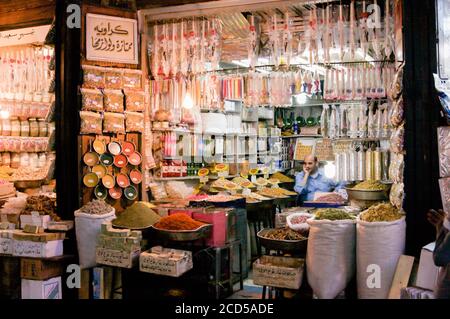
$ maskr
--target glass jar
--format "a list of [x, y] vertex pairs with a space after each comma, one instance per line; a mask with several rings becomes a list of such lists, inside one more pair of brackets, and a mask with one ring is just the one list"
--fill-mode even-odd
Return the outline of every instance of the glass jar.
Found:
[[11, 163], [11, 159], [10, 154], [9, 152], [5, 152], [3, 153], [2, 154], [2, 165], [7, 166], [9, 167]]
[[21, 132], [21, 136], [24, 137], [29, 137], [30, 133], [30, 128], [29, 121], [26, 119], [20, 121]]
[[46, 153], [41, 153], [39, 154], [38, 163], [38, 167], [40, 168], [45, 167], [47, 162], [47, 158]]
[[16, 169], [20, 167], [20, 161], [21, 163], [20, 154], [18, 153], [12, 153], [11, 156], [11, 162], [10, 167]]
[[48, 125], [45, 119], [39, 119], [38, 121], [39, 133], [39, 137], [47, 137], [48, 135]]
[[30, 137], [38, 137], [39, 135], [39, 127], [38, 123], [35, 118], [31, 118], [29, 119], [30, 133]]
[[29, 160], [30, 168], [38, 168], [39, 166], [39, 158], [38, 153], [30, 153], [29, 156]]
[[2, 120], [2, 136], [10, 136], [11, 134], [11, 122], [9, 118]]
[[23, 167], [29, 167], [30, 165], [30, 160], [29, 153], [25, 152], [24, 153], [20, 153], [20, 166]]
[[20, 136], [21, 132], [21, 126], [20, 122], [17, 117], [11, 117], [10, 124], [11, 122], [11, 136]]

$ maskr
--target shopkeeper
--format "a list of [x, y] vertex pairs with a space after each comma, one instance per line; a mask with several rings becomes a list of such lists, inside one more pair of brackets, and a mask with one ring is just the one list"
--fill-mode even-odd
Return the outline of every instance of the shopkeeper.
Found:
[[299, 194], [297, 202], [300, 206], [304, 201], [310, 201], [314, 200], [314, 196], [316, 192], [338, 192], [342, 196], [347, 197], [345, 193], [344, 184], [336, 182], [324, 176], [322, 172], [319, 171], [318, 160], [316, 156], [309, 154], [304, 158], [303, 171], [296, 175], [295, 184], [294, 190]]

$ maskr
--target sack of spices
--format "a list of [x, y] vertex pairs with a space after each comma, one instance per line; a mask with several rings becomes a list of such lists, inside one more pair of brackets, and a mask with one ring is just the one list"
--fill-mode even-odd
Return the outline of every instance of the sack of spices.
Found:
[[332, 299], [345, 289], [355, 273], [355, 261], [356, 229], [354, 219], [338, 219], [334, 220], [324, 219], [319, 220], [313, 219], [308, 219], [307, 222], [310, 226], [306, 260], [308, 272], [308, 282], [319, 299]]
[[143, 113], [135, 112], [131, 112], [125, 111], [126, 125], [126, 132], [139, 132], [143, 133], [144, 131], [144, 115]]
[[109, 89], [121, 89], [122, 87], [122, 73], [123, 73], [122, 69], [106, 68], [105, 67], [104, 73], [105, 83], [105, 87]]
[[85, 111], [80, 111], [81, 125], [80, 134], [102, 134], [102, 118], [101, 114], [93, 112]]
[[83, 87], [88, 88], [105, 88], [104, 69], [105, 68], [101, 67], [87, 65], [82, 65], [83, 73]]
[[142, 71], [140, 70], [124, 69], [123, 72], [123, 80], [122, 78], [124, 88], [138, 89], [142, 88]]
[[104, 113], [103, 132], [109, 133], [124, 134], [125, 132], [125, 116], [126, 115], [117, 113], [106, 112]]
[[[403, 254], [405, 246], [406, 226], [405, 217], [391, 221], [376, 221], [372, 222], [362, 220], [361, 217], [366, 215], [364, 211], [357, 219], [357, 245], [356, 249], [357, 261], [357, 282], [358, 298], [363, 299], [387, 299], [399, 258]], [[384, 212], [380, 211], [376, 220], [382, 219]], [[386, 204], [380, 204], [378, 209], [386, 209]], [[386, 212], [387, 216], [391, 219], [392, 213]], [[374, 272], [379, 276], [377, 279]], [[376, 268], [372, 267], [376, 264]]]
[[96, 89], [89, 89], [81, 88], [82, 100], [82, 110], [85, 111], [95, 111], [99, 112], [103, 111], [103, 96], [100, 90]]
[[104, 107], [105, 111], [110, 112], [115, 112], [122, 113], [124, 110], [123, 98], [123, 94], [121, 90], [117, 90], [105, 89], [104, 91], [103, 89], [104, 97]]
[[145, 110], [145, 95], [143, 91], [138, 91], [126, 89], [124, 90], [125, 94], [125, 98], [126, 104], [125, 102], [126, 107], [125, 107], [127, 111], [142, 112], [146, 111]]
[[96, 246], [97, 238], [101, 231], [101, 227], [102, 223], [110, 221], [115, 218], [115, 209], [102, 200], [93, 200], [78, 210], [74, 212], [75, 220], [75, 226], [80, 267], [83, 269], [94, 267], [96, 264]]

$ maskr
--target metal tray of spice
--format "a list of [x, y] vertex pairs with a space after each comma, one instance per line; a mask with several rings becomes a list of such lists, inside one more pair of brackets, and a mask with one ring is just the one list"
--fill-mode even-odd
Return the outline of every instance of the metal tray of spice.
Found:
[[[307, 247], [307, 237], [303, 236], [304, 235], [299, 234], [292, 230], [278, 229], [274, 229], [266, 228], [261, 230], [256, 234], [262, 246], [270, 250], [276, 250], [288, 252], [305, 252]], [[281, 232], [284, 231], [290, 231], [296, 234], [296, 238], [300, 238], [295, 240], [287, 239], [277, 239], [273, 237], [276, 232]]]
[[161, 229], [151, 225], [151, 228], [156, 232], [157, 236], [163, 239], [175, 241], [191, 241], [209, 237], [212, 231], [212, 224], [205, 224], [196, 229], [192, 230], [171, 230]]

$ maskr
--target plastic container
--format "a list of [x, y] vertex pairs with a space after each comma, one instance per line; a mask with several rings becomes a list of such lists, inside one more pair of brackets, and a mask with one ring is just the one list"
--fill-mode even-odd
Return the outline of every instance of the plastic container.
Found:
[[30, 133], [30, 128], [29, 121], [27, 120], [22, 120], [20, 123], [20, 131], [21, 131], [20, 135], [23, 137], [29, 137]]
[[29, 119], [30, 133], [30, 137], [38, 137], [39, 135], [39, 127], [38, 123], [35, 118], [31, 118]]
[[20, 136], [21, 134], [21, 126], [20, 122], [17, 117], [11, 117], [11, 122], [10, 120], [11, 126], [11, 136]]
[[43, 119], [39, 119], [38, 122], [39, 133], [39, 137], [47, 137], [48, 135], [48, 123]]

